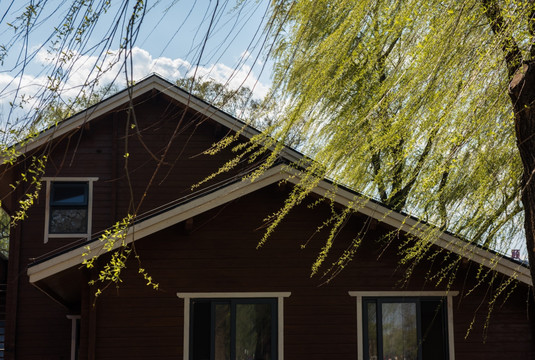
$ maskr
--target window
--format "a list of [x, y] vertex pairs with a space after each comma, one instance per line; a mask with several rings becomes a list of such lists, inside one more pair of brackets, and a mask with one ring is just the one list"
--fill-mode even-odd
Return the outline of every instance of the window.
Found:
[[445, 304], [444, 298], [363, 298], [363, 306], [364, 358], [372, 360], [379, 359], [400, 359], [413, 360], [424, 359], [447, 360], [448, 356]]
[[46, 193], [45, 236], [45, 243], [52, 237], [76, 237], [83, 236], [90, 237], [91, 229], [92, 189], [92, 183], [98, 178], [66, 178], [54, 179], [44, 178], [47, 184]]
[[178, 293], [179, 297], [184, 298], [184, 359], [197, 360], [283, 360], [282, 350], [283, 316], [283, 298], [291, 295], [289, 293]]
[[86, 234], [88, 226], [88, 182], [51, 182], [50, 206], [49, 227], [49, 234]]
[[382, 292], [378, 293], [368, 292], [350, 292], [350, 295], [357, 297], [358, 339], [358, 359], [373, 360], [385, 359], [412, 360], [432, 359], [443, 360], [453, 359], [454, 350], [453, 337], [452, 298], [458, 292]]
[[277, 338], [276, 334], [277, 324], [277, 303], [275, 299], [191, 299], [191, 337], [190, 341], [191, 351], [190, 360], [226, 359], [247, 360], [251, 359], [260, 360], [276, 360]]

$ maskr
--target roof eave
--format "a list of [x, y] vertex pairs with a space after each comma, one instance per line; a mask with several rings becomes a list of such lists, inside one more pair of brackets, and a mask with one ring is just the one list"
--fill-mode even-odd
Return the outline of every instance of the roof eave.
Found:
[[[128, 88], [71, 117], [44, 131], [34, 138], [24, 144], [15, 146], [16, 154], [21, 155], [36, 149], [57, 138], [65, 134], [78, 129], [84, 125], [116, 108], [123, 106], [133, 99], [142, 95], [154, 89], [162, 93], [234, 131], [239, 132], [249, 139], [261, 133], [249, 125], [196, 97], [178, 87], [157, 75], [152, 75], [129, 88]], [[296, 162], [302, 159], [303, 155], [296, 151], [288, 147], [284, 147], [281, 155], [291, 162]]]
[[[124, 243], [127, 244], [145, 237], [163, 229], [272, 184], [282, 180], [288, 181], [294, 184], [299, 184], [301, 172], [284, 165], [279, 165], [268, 170], [253, 182], [246, 180], [232, 184], [182, 205], [136, 224], [129, 229]], [[337, 203], [344, 206], [351, 206], [358, 212], [412, 235], [420, 237], [433, 229], [430, 225], [424, 224], [410, 217], [391, 210], [375, 202], [344, 189], [337, 188], [332, 184], [323, 180], [311, 192], [321, 196], [329, 195]], [[491, 269], [512, 277], [525, 284], [532, 285], [529, 269], [504, 257], [486, 250], [446, 233], [442, 232], [433, 237], [434, 245], [438, 246]], [[31, 282], [36, 282], [71, 267], [80, 265], [86, 259], [117, 249], [122, 244], [118, 243], [111, 249], [106, 251], [102, 242], [96, 240], [88, 243], [90, 251], [87, 255], [83, 256], [88, 250], [84, 247], [77, 248], [44, 261], [28, 268], [28, 274]]]

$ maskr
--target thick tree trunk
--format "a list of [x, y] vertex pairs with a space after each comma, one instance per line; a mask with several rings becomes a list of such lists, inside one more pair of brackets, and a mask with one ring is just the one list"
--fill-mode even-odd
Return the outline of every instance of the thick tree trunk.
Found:
[[523, 165], [523, 175], [522, 182], [521, 197], [525, 213], [525, 224], [524, 222], [527, 249], [530, 266], [531, 278], [535, 280], [535, 61], [530, 61], [524, 63], [516, 72], [509, 86], [509, 94], [511, 98], [514, 112], [515, 127], [517, 144]]

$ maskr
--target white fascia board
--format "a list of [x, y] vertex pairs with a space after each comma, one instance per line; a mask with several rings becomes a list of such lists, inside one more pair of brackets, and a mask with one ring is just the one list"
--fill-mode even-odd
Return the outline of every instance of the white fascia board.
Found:
[[[128, 244], [192, 217], [210, 210], [216, 207], [282, 180], [285, 176], [280, 165], [268, 170], [254, 182], [246, 179], [211, 193], [141, 222], [130, 227], [123, 243], [119, 240], [111, 250], [115, 250], [124, 244]], [[29, 267], [27, 271], [31, 284], [72, 267], [82, 264], [83, 260], [102, 255], [107, 252], [104, 248], [105, 242], [95, 240], [87, 243], [89, 250], [84, 245], [36, 265]], [[89, 255], [83, 256], [84, 252]]]
[[[357, 211], [361, 213], [409, 234], [419, 237], [433, 230], [430, 226], [422, 223], [407, 215], [404, 215], [383, 206], [375, 202], [357, 195], [349, 191], [335, 187], [326, 181], [321, 181], [313, 191], [315, 193], [322, 196], [334, 193], [334, 201], [345, 206], [353, 206]], [[488, 251], [468, 242], [446, 233], [441, 232], [434, 238], [434, 244], [493, 270], [495, 270], [508, 276], [513, 277], [526, 284], [532, 286], [532, 281], [529, 269], [502, 256]], [[288, 181], [298, 184], [299, 176], [289, 177]]]
[[[268, 170], [261, 176], [253, 182], [246, 180], [233, 184], [141, 222], [129, 229], [125, 243], [129, 243], [142, 238], [158, 231], [223, 204], [282, 180], [288, 181], [294, 184], [298, 184], [300, 180], [300, 172], [285, 165], [279, 165]], [[327, 196], [343, 206], [353, 206], [355, 210], [365, 215], [415, 236], [419, 236], [433, 229], [429, 225], [423, 224], [412, 218], [389, 209], [379, 204], [347, 190], [336, 187], [323, 179], [311, 192], [321, 196]], [[462, 240], [446, 233], [441, 233], [434, 239], [434, 244], [484, 266], [514, 278], [528, 285], [532, 285], [531, 276], [529, 270], [521, 265]], [[28, 273], [31, 282], [35, 282], [73, 266], [81, 264], [83, 260], [82, 254], [87, 251], [83, 246], [29, 268]], [[91, 253], [88, 258], [105, 253], [102, 242], [97, 240], [90, 243]], [[121, 245], [116, 244], [115, 249]]]
[[[23, 145], [16, 147], [16, 151], [24, 154], [41, 146], [48, 142], [76, 129], [116, 108], [128, 103], [129, 101], [154, 89], [159, 91], [194, 110], [210, 118], [233, 131], [240, 132], [249, 139], [261, 132], [251, 127], [211, 105], [199, 99], [162, 78], [156, 75], [153, 75], [148, 78], [139, 82], [128, 90], [124, 90], [118, 93], [90, 108], [75, 115], [71, 118], [61, 122], [40, 134], [34, 139]], [[292, 149], [285, 147], [282, 151], [282, 155], [290, 161], [295, 162], [302, 159], [303, 155]]]
[[[215, 121], [225, 127], [242, 134], [249, 139], [261, 133], [252, 127], [240, 121], [232, 116], [201, 100], [176, 86], [155, 75], [152, 84], [154, 88], [181, 103]], [[283, 157], [290, 161], [295, 163], [303, 158], [303, 155], [296, 151], [288, 147], [284, 147], [282, 151]]]
[[[60, 122], [55, 126], [48, 129], [29, 142], [21, 146], [16, 147], [17, 152], [25, 153], [35, 149], [45, 144], [50, 141], [79, 128], [87, 123], [112, 110], [127, 103], [130, 99], [129, 91], [122, 91], [88, 109], [79, 113], [68, 119]], [[139, 96], [146, 92], [151, 90], [152, 81], [148, 78], [147, 82], [143, 81], [133, 87], [131, 92], [132, 98]]]

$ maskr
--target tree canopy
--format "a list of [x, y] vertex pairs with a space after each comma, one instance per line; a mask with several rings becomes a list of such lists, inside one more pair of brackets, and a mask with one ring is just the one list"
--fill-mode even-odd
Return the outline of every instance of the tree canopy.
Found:
[[[529, 214], [535, 214], [535, 197], [530, 198], [528, 189], [535, 161], [524, 155], [535, 149], [528, 141], [535, 132], [521, 126], [521, 118], [531, 120], [529, 110], [533, 100], [526, 90], [535, 88], [528, 80], [532, 58], [534, 4], [530, 1], [496, 0], [436, 1], [410, 0], [406, 1], [273, 0], [265, 32], [264, 50], [275, 62], [272, 88], [263, 105], [255, 108], [259, 113], [269, 111], [274, 101], [283, 105], [277, 112], [276, 121], [266, 122], [266, 132], [254, 138], [241, 156], [258, 157], [259, 152], [272, 152], [260, 171], [272, 165], [287, 140], [300, 133], [299, 149], [315, 158], [298, 165], [308, 170], [301, 185], [296, 188], [281, 210], [271, 216], [265, 240], [292, 207], [301, 202], [316, 183], [325, 176], [381, 201], [393, 210], [410, 213], [435, 226], [434, 230], [409, 245], [405, 252], [405, 261], [417, 260], [427, 255], [437, 231], [450, 231], [479, 245], [504, 252], [525, 238], [531, 263], [535, 262], [533, 246], [535, 223]], [[47, 84], [33, 101], [39, 109], [51, 109], [46, 104], [54, 104], [73, 68], [73, 61], [88, 53], [98, 54], [95, 64], [95, 81], [84, 85], [91, 89], [111, 66], [107, 54], [116, 42], [120, 47], [111, 60], [122, 63], [127, 83], [132, 81], [133, 64], [131, 54], [147, 9], [143, 1], [126, 2], [119, 7], [101, 42], [94, 45], [89, 40], [99, 21], [111, 9], [108, 1], [78, 1], [72, 3], [51, 36], [53, 45], [48, 51], [58, 58], [49, 71]], [[0, 62], [14, 45], [38, 27], [46, 0], [30, 5], [11, 25], [15, 35], [0, 48]], [[335, 214], [327, 221], [333, 231], [312, 269], [316, 273], [326, 258], [337, 231], [354, 209], [349, 209]], [[26, 64], [36, 53], [23, 46], [18, 64], [23, 75]], [[39, 113], [27, 118], [31, 128], [37, 127], [43, 116]], [[351, 257], [350, 252], [340, 261], [334, 260], [334, 269], [342, 267]], [[212, 15], [205, 39], [209, 38], [217, 8]], [[236, 1], [237, 13], [246, 2]], [[360, 240], [357, 236], [352, 251], [356, 251]], [[218, 148], [229, 146], [228, 138]]]
[[[272, 37], [276, 62], [271, 97], [286, 98], [288, 106], [277, 127], [272, 128], [271, 137], [283, 141], [297, 123], [311, 141], [305, 142], [303, 149], [320, 165], [310, 165], [309, 172], [315, 177], [325, 176], [382, 201], [393, 210], [409, 212], [421, 219], [483, 246], [505, 252], [518, 245], [524, 237], [521, 196], [523, 166], [516, 146], [515, 117], [507, 86], [522, 62], [509, 53], [513, 48], [530, 59], [533, 3], [509, 1], [350, 1], [330, 0], [310, 2], [296, 1], [273, 1]], [[280, 212], [274, 214], [273, 228], [315, 183], [309, 179]], [[418, 241], [405, 253], [408, 261], [423, 256], [436, 233], [431, 233]], [[272, 145], [270, 138], [258, 138], [267, 145]], [[320, 265], [325, 257], [319, 256], [316, 266]]]

